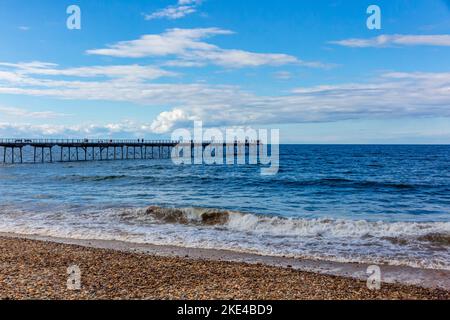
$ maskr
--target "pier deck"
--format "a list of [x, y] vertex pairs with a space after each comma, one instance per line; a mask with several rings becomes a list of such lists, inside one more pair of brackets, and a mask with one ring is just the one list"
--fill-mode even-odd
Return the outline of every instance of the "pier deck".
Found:
[[[172, 149], [181, 143], [180, 141], [164, 140], [129, 139], [125, 140], [107, 139], [0, 139], [0, 162], [7, 163], [20, 163], [29, 162], [33, 163], [83, 161], [110, 160], [149, 159], [157, 159], [170, 158]], [[258, 144], [258, 142], [235, 142], [235, 146], [243, 146], [247, 147]], [[201, 142], [203, 148], [211, 144], [211, 142]], [[198, 144], [192, 141], [189, 143], [192, 148]], [[28, 154], [24, 154], [26, 149]], [[224, 142], [223, 147], [227, 146]]]

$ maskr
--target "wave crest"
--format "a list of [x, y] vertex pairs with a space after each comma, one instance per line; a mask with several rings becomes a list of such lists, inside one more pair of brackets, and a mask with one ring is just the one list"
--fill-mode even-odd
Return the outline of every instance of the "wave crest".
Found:
[[226, 224], [229, 220], [229, 211], [223, 211], [210, 209], [190, 208], [182, 208], [178, 209], [174, 208], [165, 208], [154, 206], [152, 206], [146, 209], [146, 214], [150, 215], [157, 220], [167, 223], [192, 224], [211, 225], [222, 225]]
[[438, 244], [442, 246], [450, 246], [450, 222], [393, 222], [318, 218], [314, 219], [298, 218], [288, 218], [276, 216], [271, 216], [215, 209], [197, 208], [167, 208], [152, 206], [146, 209], [146, 215], [149, 215], [158, 222], [203, 226], [216, 226], [233, 231], [254, 233], [273, 236], [343, 238], [363, 239], [376, 238], [399, 244], [407, 244], [411, 241], [418, 241]]

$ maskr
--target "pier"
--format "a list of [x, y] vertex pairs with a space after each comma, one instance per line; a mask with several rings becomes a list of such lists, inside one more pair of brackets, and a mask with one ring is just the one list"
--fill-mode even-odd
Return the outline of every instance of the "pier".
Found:
[[[0, 162], [7, 163], [43, 163], [62, 162], [85, 161], [123, 160], [138, 159], [169, 159], [173, 148], [180, 144], [180, 141], [164, 140], [156, 140], [134, 139], [122, 140], [100, 139], [0, 139]], [[252, 142], [246, 141], [241, 143], [236, 141], [233, 149], [240, 150], [243, 146], [245, 153], [250, 152], [250, 146], [259, 144], [259, 142]], [[192, 141], [189, 143], [192, 149], [200, 144]], [[201, 142], [202, 148], [212, 144], [212, 142]], [[221, 143], [225, 149], [228, 144]]]

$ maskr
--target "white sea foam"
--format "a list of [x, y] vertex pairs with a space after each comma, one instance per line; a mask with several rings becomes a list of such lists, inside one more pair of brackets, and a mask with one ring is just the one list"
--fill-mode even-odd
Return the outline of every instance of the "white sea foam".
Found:
[[382, 263], [426, 268], [450, 270], [450, 222], [396, 222], [356, 220], [287, 218], [213, 209], [193, 208], [172, 209], [156, 207], [149, 211], [144, 208], [132, 209], [111, 208], [82, 211], [76, 214], [63, 211], [53, 212], [28, 212], [9, 210], [1, 212], [0, 232], [6, 232], [78, 239], [116, 240], [129, 242], [179, 246], [199, 248], [222, 249], [276, 256], [284, 256], [346, 262]]
[[384, 221], [373, 222], [361, 220], [325, 219], [327, 218], [315, 219], [301, 219], [260, 216], [249, 214], [234, 213], [230, 214], [230, 218], [227, 227], [235, 230], [244, 231], [248, 231], [273, 235], [296, 236], [348, 237], [357, 238], [370, 236], [377, 237], [419, 236], [431, 233], [444, 233], [450, 235], [450, 222], [433, 222], [425, 223], [403, 222], [382, 222]]
[[[173, 221], [181, 219], [183, 223], [198, 224], [215, 224], [231, 230], [277, 236], [290, 236], [313, 237], [317, 236], [326, 237], [348, 237], [352, 238], [375, 237], [418, 237], [430, 234], [442, 234], [450, 237], [450, 222], [393, 222], [358, 220], [331, 219], [327, 218], [306, 219], [302, 218], [287, 218], [275, 216], [260, 215], [233, 211], [227, 211], [216, 209], [194, 208], [193, 207], [176, 209], [170, 208], [151, 207], [160, 214], [152, 215], [157, 219], [163, 215], [165, 221], [169, 220]], [[215, 218], [216, 223], [211, 223], [211, 217]]]

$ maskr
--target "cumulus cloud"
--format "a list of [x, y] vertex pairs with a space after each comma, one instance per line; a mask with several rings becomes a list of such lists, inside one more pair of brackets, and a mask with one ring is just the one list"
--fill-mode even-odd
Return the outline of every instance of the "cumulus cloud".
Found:
[[231, 31], [218, 28], [197, 28], [195, 29], [170, 29], [161, 34], [142, 35], [139, 39], [127, 41], [122, 41], [111, 45], [106, 48], [88, 50], [87, 54], [126, 58], [161, 57], [169, 56], [175, 58], [174, 62], [169, 60], [168, 64], [172, 66], [199, 66], [207, 64], [212, 64], [230, 68], [253, 67], [268, 65], [277, 66], [289, 64], [295, 64], [315, 68], [325, 68], [329, 66], [321, 62], [307, 61], [303, 61], [293, 56], [279, 53], [257, 53], [236, 49], [224, 49], [202, 40], [217, 35], [229, 35], [234, 33]]
[[179, 19], [184, 17], [197, 11], [197, 7], [202, 4], [202, 0], [178, 0], [177, 5], [172, 5], [147, 15], [145, 15], [145, 19], [148, 20], [160, 19], [164, 18], [172, 20]]
[[173, 109], [175, 110], [160, 113], [150, 126], [151, 132], [160, 133], [165, 133], [173, 129], [174, 125], [181, 125], [186, 122], [191, 121], [197, 120], [195, 116], [189, 116], [184, 110], [180, 109]]
[[445, 34], [441, 35], [403, 35], [398, 34], [394, 35], [382, 35], [372, 38], [365, 39], [361, 38], [357, 38], [347, 39], [336, 41], [332, 41], [331, 43], [343, 46], [350, 47], [357, 47], [361, 48], [366, 47], [377, 47], [400, 46], [450, 46], [450, 35]]

